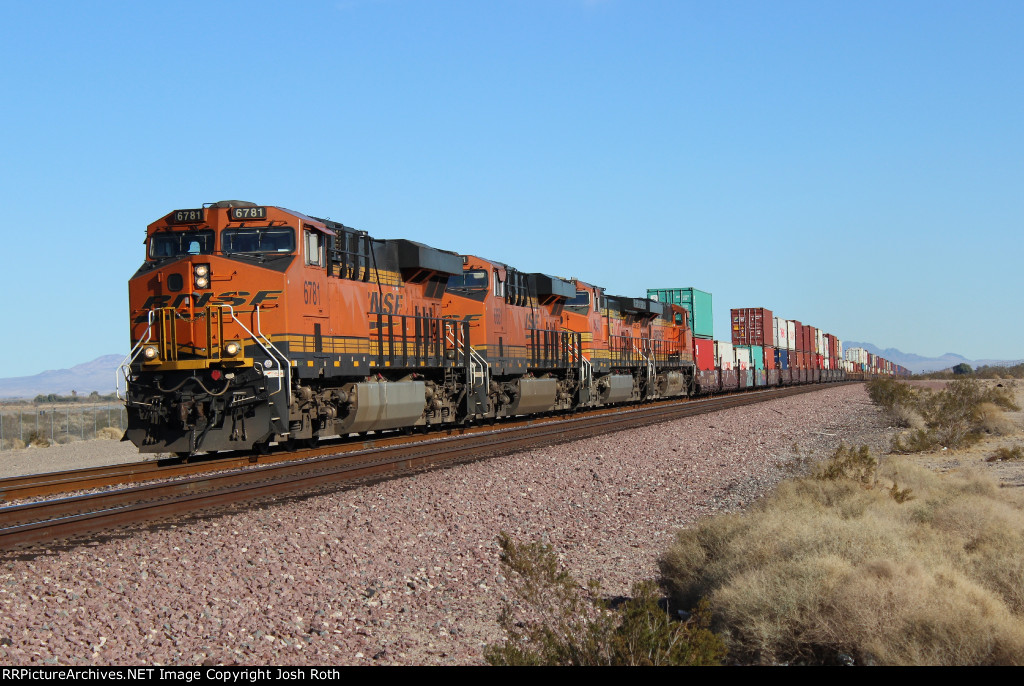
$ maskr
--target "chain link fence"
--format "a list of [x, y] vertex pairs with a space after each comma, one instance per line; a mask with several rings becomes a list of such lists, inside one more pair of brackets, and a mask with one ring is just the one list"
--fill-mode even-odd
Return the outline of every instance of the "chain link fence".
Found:
[[62, 405], [26, 409], [0, 408], [0, 449], [16, 449], [32, 444], [59, 444], [101, 437], [106, 438], [120, 438], [126, 426], [127, 420], [125, 408], [120, 403], [99, 406], [77, 407]]

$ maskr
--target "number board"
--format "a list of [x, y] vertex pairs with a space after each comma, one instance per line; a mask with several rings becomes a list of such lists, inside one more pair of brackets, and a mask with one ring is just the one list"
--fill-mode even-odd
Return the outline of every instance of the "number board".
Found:
[[169, 217], [168, 222], [172, 224], [194, 224], [203, 222], [205, 219], [205, 213], [204, 209], [185, 209], [183, 210], [177, 210], [171, 213]]
[[267, 207], [237, 207], [229, 209], [229, 221], [239, 221], [267, 219]]

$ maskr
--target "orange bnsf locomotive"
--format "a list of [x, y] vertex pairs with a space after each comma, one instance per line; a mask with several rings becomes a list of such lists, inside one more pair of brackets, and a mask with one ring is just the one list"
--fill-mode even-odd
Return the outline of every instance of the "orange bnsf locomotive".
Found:
[[601, 288], [579, 281], [520, 271], [497, 262], [435, 249], [409, 240], [378, 240], [345, 225], [280, 208], [225, 200], [197, 209], [175, 210], [147, 227], [146, 260], [129, 282], [132, 351], [122, 368], [129, 421], [125, 437], [145, 452], [192, 453], [236, 449], [264, 449], [272, 442], [304, 445], [324, 436], [441, 425], [686, 395], [696, 392], [692, 339], [685, 309], [646, 299], [607, 296]]

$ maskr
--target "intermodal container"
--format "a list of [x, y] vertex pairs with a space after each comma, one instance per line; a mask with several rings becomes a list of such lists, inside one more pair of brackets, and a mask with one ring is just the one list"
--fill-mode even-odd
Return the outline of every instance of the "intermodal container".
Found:
[[792, 352], [786, 349], [777, 349], [775, 352], [775, 365], [777, 369], [783, 370], [787, 370], [790, 368], [789, 361], [790, 356]]
[[765, 346], [763, 349], [764, 354], [763, 355], [765, 368], [770, 371], [776, 369], [776, 348], [774, 347]]
[[715, 359], [715, 350], [714, 341], [705, 339], [694, 338], [696, 364], [698, 369], [704, 371], [711, 371], [716, 368]]
[[732, 340], [733, 344], [752, 345], [771, 345], [774, 339], [773, 332], [773, 319], [772, 312], [764, 308], [738, 308], [731, 310], [731, 320]]
[[751, 365], [754, 370], [765, 370], [765, 346], [757, 345], [750, 346], [751, 354]]
[[734, 345], [734, 352], [735, 368], [741, 371], [745, 371], [751, 368], [751, 361], [752, 356], [750, 346], [744, 345]]
[[647, 297], [661, 302], [676, 304], [683, 307], [689, 312], [691, 328], [694, 336], [709, 339], [713, 338], [712, 303], [712, 294], [693, 288], [677, 288], [673, 289], [647, 289]]
[[805, 351], [805, 336], [802, 323], [797, 320], [793, 320], [794, 332], [793, 345], [791, 349], [799, 351]]
[[773, 347], [778, 348], [788, 348], [788, 328], [785, 320], [778, 317], [773, 317]]
[[735, 359], [732, 344], [720, 341], [715, 341], [715, 362], [717, 367], [723, 371], [733, 370], [735, 367]]

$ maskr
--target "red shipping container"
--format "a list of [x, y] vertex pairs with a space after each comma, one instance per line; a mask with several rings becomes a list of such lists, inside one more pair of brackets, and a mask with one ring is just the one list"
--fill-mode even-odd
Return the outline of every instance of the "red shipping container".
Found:
[[770, 345], [774, 342], [773, 331], [773, 312], [764, 308], [739, 308], [731, 310], [732, 344], [737, 345]]
[[695, 360], [698, 370], [715, 370], [714, 356], [714, 341], [710, 339], [694, 338], [695, 352]]
[[772, 370], [776, 369], [775, 360], [775, 348], [771, 346], [764, 346], [763, 351], [764, 349], [765, 368], [768, 370]]
[[804, 349], [803, 340], [804, 342], [803, 333], [803, 326], [801, 322], [794, 320], [794, 331], [795, 337], [793, 342], [793, 349], [797, 351], [803, 351]]

